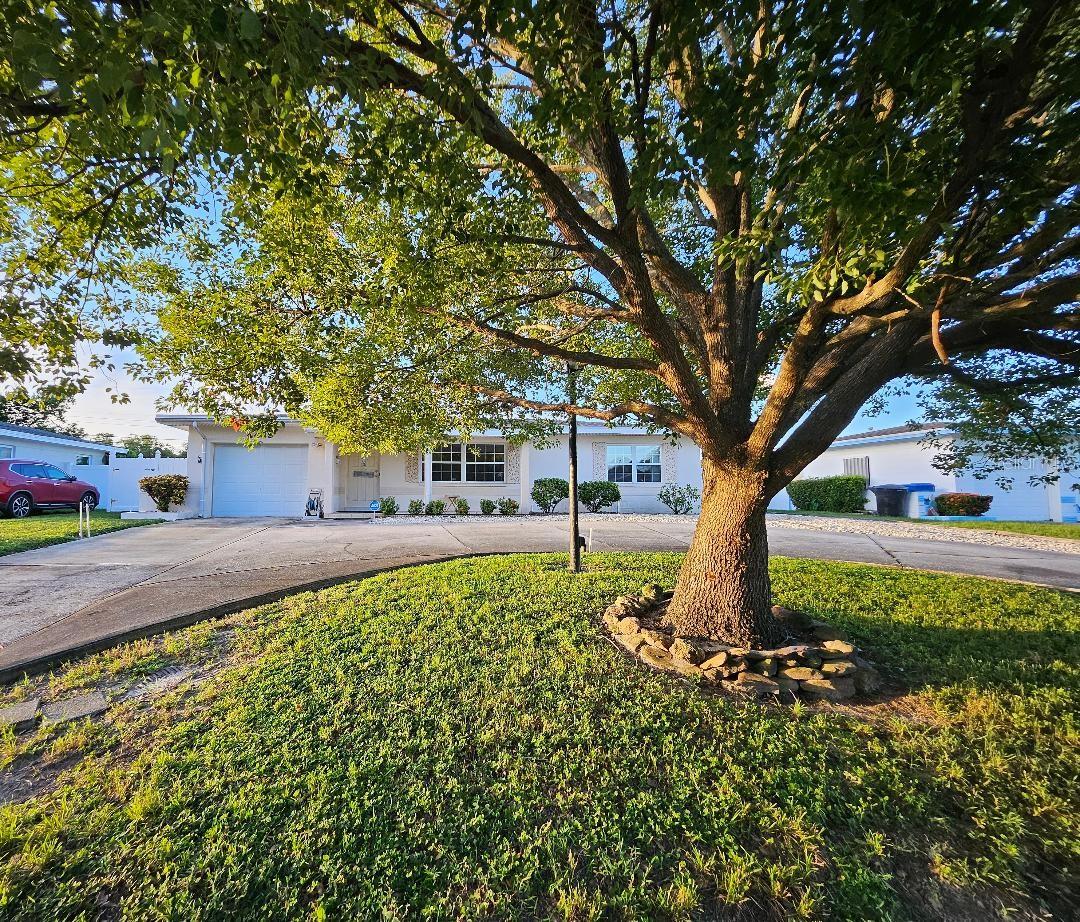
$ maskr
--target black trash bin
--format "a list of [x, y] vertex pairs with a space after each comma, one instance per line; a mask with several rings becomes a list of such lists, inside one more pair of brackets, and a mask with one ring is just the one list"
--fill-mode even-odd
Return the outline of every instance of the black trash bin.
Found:
[[870, 489], [875, 495], [877, 503], [877, 514], [886, 516], [907, 517], [907, 512], [909, 491], [907, 485], [895, 484], [883, 484], [870, 487]]

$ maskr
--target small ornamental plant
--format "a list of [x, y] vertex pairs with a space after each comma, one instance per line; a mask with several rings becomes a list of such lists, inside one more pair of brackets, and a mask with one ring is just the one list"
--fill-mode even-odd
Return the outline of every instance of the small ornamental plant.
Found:
[[580, 484], [578, 490], [579, 500], [587, 509], [591, 513], [596, 513], [605, 507], [611, 506], [621, 501], [621, 492], [617, 483], [603, 480], [601, 481], [587, 481]]
[[424, 510], [424, 514], [428, 516], [440, 516], [444, 514], [446, 510], [446, 502], [441, 499], [434, 499], [428, 503]]
[[182, 505], [186, 496], [189, 485], [189, 481], [186, 476], [178, 474], [160, 474], [144, 477], [139, 480], [139, 487], [148, 494], [155, 504], [158, 511], [169, 512], [171, 504]]
[[545, 514], [551, 514], [561, 501], [569, 497], [569, 482], [561, 478], [538, 478], [534, 482], [531, 492], [531, 497], [534, 502]]
[[504, 497], [499, 499], [496, 504], [500, 515], [507, 516], [517, 515], [520, 505], [518, 501], [508, 497]]
[[392, 516], [397, 514], [400, 508], [398, 502], [395, 497], [390, 496], [380, 498], [380, 504], [379, 511], [384, 516]]
[[421, 516], [424, 512], [424, 505], [421, 499], [414, 499], [409, 502], [407, 509], [409, 516]]
[[480, 510], [482, 515], [489, 516], [493, 515], [496, 509], [496, 501], [489, 499], [482, 499], [480, 502]]
[[961, 492], [954, 493], [943, 493], [934, 498], [934, 507], [939, 516], [982, 516], [990, 509], [993, 497], [989, 495]]
[[468, 516], [470, 511], [470, 505], [466, 498], [462, 497], [457, 497], [454, 501], [455, 514], [459, 516]]
[[670, 509], [673, 514], [678, 515], [691, 513], [700, 499], [700, 492], [691, 485], [680, 486], [675, 484], [668, 484], [660, 489], [657, 495], [659, 500]]

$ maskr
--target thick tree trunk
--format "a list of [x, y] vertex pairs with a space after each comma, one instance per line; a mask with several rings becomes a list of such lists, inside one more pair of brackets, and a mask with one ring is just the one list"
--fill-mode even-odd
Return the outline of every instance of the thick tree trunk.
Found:
[[703, 463], [704, 487], [701, 512], [693, 540], [686, 556], [668, 612], [668, 620], [678, 634], [711, 638], [740, 646], [767, 647], [778, 643], [783, 634], [772, 613], [765, 512], [768, 500], [764, 491], [765, 475], [758, 471], [722, 469], [706, 459]]

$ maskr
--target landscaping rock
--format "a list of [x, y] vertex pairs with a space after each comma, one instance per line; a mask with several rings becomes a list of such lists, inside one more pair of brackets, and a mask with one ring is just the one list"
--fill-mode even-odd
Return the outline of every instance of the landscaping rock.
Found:
[[811, 619], [803, 613], [789, 609], [780, 605], [773, 605], [771, 611], [774, 617], [785, 627], [796, 632], [800, 632], [805, 630], [810, 627]]
[[671, 646], [673, 640], [672, 636], [653, 629], [642, 629], [639, 635], [647, 640], [649, 644], [667, 649]]
[[688, 677], [699, 678], [704, 674], [700, 667], [680, 657], [672, 656], [671, 668], [680, 674]]
[[761, 659], [750, 663], [750, 667], [756, 673], [767, 676], [771, 676], [776, 675], [778, 668], [778, 663], [774, 658], [770, 658]]
[[32, 698], [0, 709], [0, 726], [12, 726], [17, 734], [18, 733], [33, 729], [37, 721], [40, 703], [40, 698]]
[[749, 671], [739, 673], [736, 683], [737, 687], [757, 697], [761, 698], [779, 694], [781, 690], [780, 685], [772, 679]]
[[615, 640], [632, 654], [637, 654], [642, 647], [647, 645], [648, 641], [640, 634], [621, 634], [615, 636]]
[[97, 691], [56, 702], [45, 707], [43, 712], [45, 724], [55, 724], [98, 715], [107, 709], [108, 703], [103, 694]]
[[703, 662], [700, 666], [704, 669], [716, 669], [725, 666], [730, 658], [730, 654], [726, 651], [720, 651]]
[[801, 684], [797, 681], [778, 676], [774, 679], [780, 688], [782, 695], [789, 695], [793, 697], [797, 695]]
[[819, 679], [823, 677], [823, 673], [814, 669], [803, 666], [787, 666], [778, 670], [778, 675], [788, 679], [802, 682], [811, 679]]
[[825, 622], [815, 621], [811, 625], [811, 632], [815, 638], [822, 641], [835, 640], [847, 640], [845, 633]]
[[651, 645], [647, 645], [639, 650], [639, 654], [643, 661], [658, 669], [665, 670], [669, 670], [673, 668], [674, 659], [666, 648]]
[[816, 678], [800, 682], [800, 691], [804, 694], [812, 694], [827, 700], [834, 701], [846, 700], [855, 694], [855, 685], [853, 680], [845, 678], [830, 679], [822, 678]]
[[870, 693], [881, 687], [882, 681], [875, 667], [855, 654], [856, 647], [838, 630], [824, 622], [810, 620], [807, 616], [776, 606], [773, 613], [797, 636], [813, 638], [774, 649], [752, 649], [731, 646], [708, 638], [678, 636], [666, 631], [643, 626], [642, 621], [671, 629], [662, 612], [670, 596], [657, 584], [646, 584], [639, 599], [623, 595], [603, 613], [603, 620], [616, 642], [653, 668], [706, 681], [723, 689], [755, 696], [804, 694], [833, 701], [845, 700], [857, 692]]

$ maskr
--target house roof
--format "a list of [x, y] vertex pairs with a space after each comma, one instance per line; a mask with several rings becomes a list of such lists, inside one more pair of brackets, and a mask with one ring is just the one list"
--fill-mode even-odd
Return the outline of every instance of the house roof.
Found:
[[833, 444], [855, 441], [870, 440], [895, 436], [909, 435], [913, 437], [929, 431], [939, 430], [948, 433], [952, 428], [952, 423], [945, 421], [936, 421], [917, 425], [906, 424], [898, 426], [844, 435], [837, 438]]
[[6, 422], [0, 421], [0, 439], [5, 435], [22, 439], [44, 443], [69, 445], [73, 447], [86, 448], [107, 451], [123, 451], [123, 447], [94, 442], [50, 430], [13, 424]]

